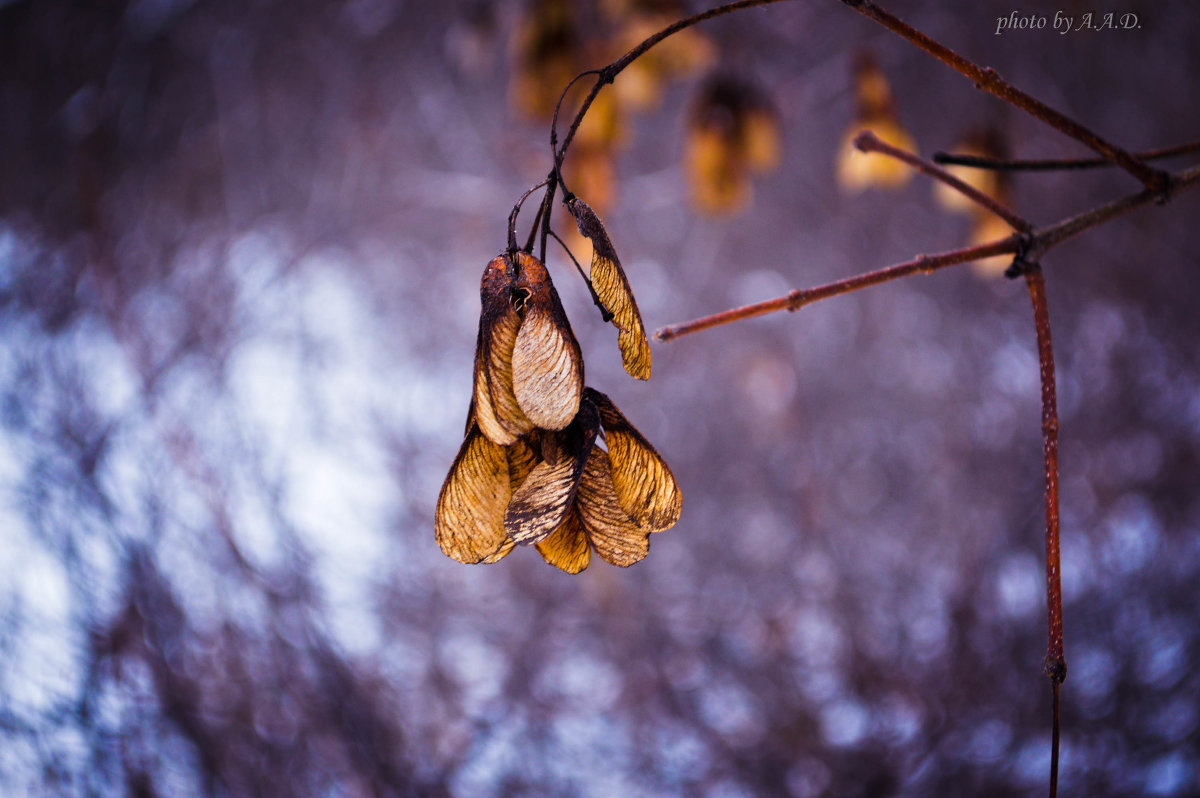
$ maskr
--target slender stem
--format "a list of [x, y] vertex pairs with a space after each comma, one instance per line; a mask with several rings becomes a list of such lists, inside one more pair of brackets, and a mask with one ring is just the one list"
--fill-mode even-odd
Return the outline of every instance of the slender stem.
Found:
[[1036, 259], [1040, 254], [1067, 239], [1149, 203], [1162, 201], [1163, 197], [1179, 194], [1200, 184], [1200, 164], [1168, 175], [1166, 195], [1160, 189], [1147, 189], [1084, 212], [1034, 233], [1032, 258]]
[[[619, 58], [599, 70], [588, 70], [572, 79], [567, 88], [582, 76], [596, 73], [597, 79], [583, 101], [567, 131], [561, 146], [554, 155], [554, 162], [550, 177], [550, 185], [543, 201], [544, 210], [540, 241], [539, 256], [544, 262], [554, 196], [558, 187], [561, 183], [565, 196], [569, 196], [561, 175], [562, 162], [583, 119], [603, 86], [610, 83], [631, 63], [659, 42], [680, 31], [706, 20], [742, 9], [776, 3], [784, 0], [738, 0], [682, 19], [648, 37]], [[552, 149], [557, 133], [557, 114], [562, 101], [561, 95], [551, 130]]]
[[543, 180], [526, 191], [519, 199], [511, 211], [508, 223], [508, 245], [509, 251], [516, 251], [517, 247], [516, 240], [516, 228], [517, 218], [524, 203], [529, 196], [538, 189], [547, 185], [548, 180]]
[[981, 206], [1001, 218], [1017, 231], [1026, 232], [1033, 228], [1031, 224], [995, 199], [982, 192], [934, 164], [904, 150], [881, 140], [871, 130], [864, 130], [854, 140], [855, 147], [864, 152], [877, 152], [899, 160], [954, 189]]
[[1044, 278], [1038, 264], [1026, 264], [1024, 273], [1033, 307], [1041, 376], [1043, 446], [1044, 450], [1046, 579], [1048, 618], [1048, 639], [1045, 670], [1052, 682], [1054, 719], [1052, 737], [1050, 793], [1053, 797], [1057, 789], [1059, 697], [1059, 687], [1066, 677], [1067, 669], [1064, 652], [1061, 585], [1058, 444], [1059, 423], [1056, 402], [1055, 371]]
[[680, 31], [706, 20], [746, 8], [776, 3], [783, 0], [739, 0], [691, 16], [673, 23], [647, 38], [616, 60], [599, 70], [594, 70], [600, 76], [583, 102], [566, 134], [555, 159], [556, 169], [559, 168], [573, 138], [587, 111], [603, 86], [609, 83], [631, 63], [659, 42]]
[[541, 222], [541, 227], [539, 249], [539, 258], [544, 264], [546, 257], [547, 240], [551, 231], [550, 227], [553, 208], [553, 201], [558, 184], [561, 180], [559, 167], [557, 163], [550, 175], [550, 184], [544, 196], [542, 206], [539, 211]]
[[1065, 134], [1078, 140], [1134, 176], [1147, 188], [1162, 191], [1166, 188], [1165, 173], [1151, 168], [1135, 157], [1099, 136], [1084, 126], [1008, 83], [991, 67], [985, 69], [912, 27], [868, 0], [841, 0], [847, 5], [857, 10], [951, 67], [973, 81], [977, 87], [994, 95], [1027, 112]]
[[[552, 159], [555, 165], [552, 175], [563, 185], [564, 195], [569, 193], [565, 184], [562, 180], [561, 169], [562, 156], [557, 152], [557, 124], [562, 105], [568, 93], [573, 85], [582, 78], [589, 75], [602, 75], [601, 70], [591, 69], [578, 74], [569, 82], [560, 95], [553, 114], [550, 133], [550, 146]], [[598, 86], [603, 77], [598, 77], [597, 84]]]
[[541, 202], [539, 206], [525, 244], [522, 250], [527, 253], [531, 253], [535, 239], [540, 227], [545, 209], [545, 202]]
[[[1088, 229], [1101, 225], [1137, 208], [1162, 198], [1162, 194], [1156, 190], [1146, 189], [1045, 227], [978, 246], [927, 256], [920, 256], [913, 260], [806, 290], [797, 290], [777, 298], [733, 309], [679, 324], [667, 326], [654, 333], [658, 340], [669, 341], [682, 335], [780, 310], [793, 310], [816, 301], [892, 280], [917, 272], [926, 272], [996, 254], [1020, 252], [1024, 240], [1026, 256], [1035, 259], [1047, 250]], [[1200, 165], [1170, 175], [1169, 193], [1176, 194], [1200, 185]]]
[[1049, 798], [1056, 798], [1057, 790], [1059, 762], [1061, 718], [1060, 717], [1060, 700], [1061, 682], [1052, 681], [1052, 734], [1051, 767], [1049, 790]]
[[728, 310], [687, 322], [662, 328], [655, 333], [657, 340], [668, 341], [683, 335], [780, 310], [794, 311], [805, 305], [916, 273], [929, 273], [948, 266], [1004, 253], [1015, 253], [1021, 248], [1021, 237], [1015, 234], [1008, 238], [985, 244], [932, 255], [921, 255], [909, 261], [809, 289], [798, 289], [777, 298]]
[[[937, 152], [931, 157], [934, 163], [942, 165], [955, 165], [972, 168], [1002, 171], [1045, 171], [1082, 170], [1115, 166], [1113, 162], [1104, 158], [1072, 159], [1006, 159], [942, 152]], [[1200, 152], [1200, 140], [1170, 147], [1143, 151], [1133, 155], [1142, 161], [1157, 160]]]

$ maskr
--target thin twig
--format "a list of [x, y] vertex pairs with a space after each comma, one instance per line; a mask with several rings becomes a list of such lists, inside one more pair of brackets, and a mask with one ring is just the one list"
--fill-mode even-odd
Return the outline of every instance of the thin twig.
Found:
[[527, 253], [531, 253], [535, 239], [540, 227], [545, 209], [545, 202], [540, 203], [528, 236], [522, 251]]
[[595, 289], [591, 280], [582, 268], [579, 262], [567, 245], [558, 235], [551, 230], [548, 234], [557, 241], [575, 266], [579, 274], [587, 286], [595, 305], [600, 309], [603, 320], [607, 322], [611, 320], [613, 316], [604, 305]]
[[881, 140], [871, 130], [864, 130], [854, 139], [854, 146], [862, 152], [875, 152], [889, 156], [905, 163], [952, 188], [989, 211], [1001, 218], [1017, 231], [1026, 232], [1032, 228], [1031, 224], [995, 199], [982, 192], [934, 164], [904, 150]]
[[959, 249], [934, 255], [922, 255], [912, 260], [813, 288], [793, 291], [786, 295], [762, 302], [735, 308], [687, 322], [661, 328], [654, 334], [659, 341], [668, 341], [683, 335], [780, 310], [794, 311], [808, 304], [916, 273], [931, 273], [941, 268], [999, 254], [1018, 252], [1022, 245], [1021, 237], [1015, 234], [1008, 238], [982, 245]]
[[988, 92], [1025, 111], [1067, 135], [1078, 140], [1134, 176], [1147, 188], [1163, 192], [1166, 188], [1166, 173], [1150, 167], [1129, 153], [1102, 138], [1086, 127], [1008, 83], [992, 68], [983, 68], [867, 0], [842, 0], [842, 2], [877, 22], [972, 80], [978, 88]]
[[609, 83], [630, 64], [659, 42], [680, 31], [706, 20], [746, 8], [776, 3], [783, 0], [740, 0], [707, 10], [678, 21], [666, 27], [647, 38], [616, 60], [599, 70], [591, 70], [599, 73], [599, 77], [579, 109], [566, 135], [555, 159], [556, 168], [560, 167], [567, 150], [588, 109], [603, 86]]
[[[939, 151], [932, 156], [933, 163], [944, 165], [954, 165], [971, 168], [999, 171], [1048, 171], [1081, 170], [1110, 167], [1115, 165], [1112, 161], [1102, 158], [1074, 159], [1008, 159], [944, 152]], [[1200, 140], [1175, 146], [1138, 152], [1133, 155], [1140, 160], [1146, 161], [1163, 159], [1200, 152]]]
[[1057, 681], [1052, 681], [1052, 733], [1051, 766], [1049, 789], [1049, 798], [1056, 798], [1057, 790], [1059, 763], [1061, 719], [1060, 714], [1060, 701], [1061, 683]]
[[[603, 86], [610, 83], [631, 63], [661, 41], [682, 30], [709, 19], [746, 8], [776, 3], [784, 0], [739, 0], [682, 19], [651, 35], [619, 58], [599, 70], [588, 70], [572, 79], [568, 87], [581, 77], [588, 74], [597, 74], [597, 79], [584, 99], [565, 136], [561, 146], [554, 155], [553, 167], [549, 176], [550, 186], [543, 200], [543, 214], [539, 252], [539, 257], [544, 261], [547, 242], [550, 232], [550, 220], [554, 197], [558, 186], [562, 184], [565, 198], [569, 196], [566, 185], [562, 182], [561, 169], [563, 160], [583, 119]], [[557, 132], [557, 117], [557, 107], [551, 131], [552, 148]]]
[[508, 247], [510, 251], [516, 251], [517, 247], [516, 240], [516, 226], [517, 218], [522, 207], [527, 198], [535, 191], [540, 188], [547, 185], [548, 180], [544, 180], [526, 191], [518, 200], [510, 213], [508, 224]]
[[[780, 310], [795, 310], [806, 304], [903, 277], [916, 272], [927, 272], [988, 256], [1021, 251], [1023, 241], [1028, 242], [1024, 250], [1028, 258], [1036, 260], [1047, 250], [1088, 229], [1096, 227], [1146, 204], [1161, 199], [1162, 194], [1156, 190], [1146, 189], [1042, 228], [977, 246], [928, 256], [919, 256], [913, 260], [806, 290], [796, 290], [777, 298], [662, 328], [654, 334], [658, 340], [669, 341], [682, 335]], [[1170, 194], [1180, 193], [1200, 184], [1200, 165], [1170, 175]]]
[[1033, 308], [1040, 365], [1044, 462], [1046, 527], [1045, 532], [1048, 626], [1048, 639], [1045, 670], [1052, 683], [1053, 716], [1050, 792], [1051, 798], [1056, 794], [1057, 784], [1059, 729], [1059, 687], [1066, 677], [1067, 669], [1064, 653], [1060, 553], [1060, 534], [1058, 452], [1059, 423], [1056, 404], [1055, 371], [1044, 279], [1040, 266], [1033, 264], [1022, 264]]

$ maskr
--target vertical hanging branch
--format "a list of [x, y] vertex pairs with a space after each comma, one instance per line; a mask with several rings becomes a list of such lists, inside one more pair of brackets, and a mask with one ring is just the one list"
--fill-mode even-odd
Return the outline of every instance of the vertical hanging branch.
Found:
[[1048, 618], [1048, 646], [1044, 669], [1052, 684], [1052, 740], [1049, 796], [1056, 797], [1059, 754], [1060, 718], [1060, 686], [1067, 676], [1063, 642], [1059, 525], [1058, 452], [1058, 423], [1054, 365], [1044, 279], [1040, 265], [1018, 263], [1013, 265], [1023, 270], [1033, 307], [1041, 374], [1042, 422], [1044, 457], [1046, 530], [1045, 534]]

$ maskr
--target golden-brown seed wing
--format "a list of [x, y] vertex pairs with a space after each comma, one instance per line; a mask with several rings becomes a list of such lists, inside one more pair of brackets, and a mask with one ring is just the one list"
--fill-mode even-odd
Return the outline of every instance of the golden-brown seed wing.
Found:
[[538, 455], [530, 443], [522, 438], [506, 449], [508, 458], [508, 465], [511, 491], [515, 493], [539, 461]]
[[557, 294], [543, 265], [529, 254], [517, 253], [520, 275], [517, 281], [518, 290], [526, 291], [523, 317], [512, 354], [512, 379], [516, 402], [521, 410], [537, 427], [550, 430], [562, 430], [572, 421], [579, 409], [583, 386], [583, 362], [581, 352]]
[[628, 566], [646, 557], [649, 547], [648, 532], [638, 527], [620, 505], [612, 481], [608, 455], [597, 446], [593, 446], [587, 460], [579, 485], [576, 501], [587, 537], [601, 558], [617, 566]]
[[634, 522], [647, 532], [663, 531], [673, 526], [679, 520], [682, 505], [681, 494], [677, 481], [667, 464], [654, 448], [623, 415], [605, 394], [588, 388], [585, 393], [585, 400], [594, 404], [599, 411], [600, 421], [604, 429], [611, 469], [611, 477], [618, 500]]
[[513, 387], [513, 353], [522, 319], [512, 302], [512, 292], [515, 275], [511, 262], [504, 256], [499, 256], [488, 263], [481, 284], [481, 312], [474, 371], [474, 399], [477, 419], [483, 433], [493, 442], [508, 445], [532, 429], [534, 424], [522, 411], [516, 399]]
[[435, 533], [438, 544], [449, 557], [465, 563], [494, 562], [507, 554], [514, 544], [508, 539], [504, 525], [505, 511], [510, 495], [508, 458], [503, 447], [494, 443], [481, 433], [478, 426], [473, 426], [468, 432], [441, 490], [436, 506]]
[[651, 353], [639, 309], [617, 255], [605, 228], [592, 209], [583, 201], [575, 197], [569, 200], [568, 209], [576, 218], [580, 233], [591, 240], [593, 247], [593, 256], [590, 269], [590, 278], [597, 297], [612, 317], [611, 321], [619, 330], [618, 342], [624, 367], [630, 375], [638, 379], [649, 379], [651, 372]]
[[527, 439], [529, 454], [519, 451], [510, 457], [510, 476], [514, 479], [531, 460], [535, 463], [513, 494], [505, 515], [505, 525], [508, 536], [518, 543], [535, 543], [543, 540], [562, 524], [572, 505], [587, 457], [600, 430], [599, 416], [594, 403], [582, 402], [579, 413], [569, 426], [562, 432], [541, 431]]
[[518, 489], [513, 493], [503, 520], [508, 536], [517, 543], [525, 544], [543, 541], [562, 523], [570, 508], [578, 486], [583, 463], [579, 455], [572, 452], [559, 457], [557, 463], [541, 462], [534, 466]]
[[590, 550], [577, 507], [573, 507], [563, 521], [546, 539], [537, 544], [537, 549], [548, 563], [568, 573], [577, 574], [587, 568], [590, 560]]

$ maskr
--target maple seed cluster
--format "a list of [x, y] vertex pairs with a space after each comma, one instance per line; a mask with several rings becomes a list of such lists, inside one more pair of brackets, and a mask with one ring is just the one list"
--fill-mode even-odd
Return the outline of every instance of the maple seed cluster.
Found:
[[[613, 565], [628, 566], [647, 556], [650, 534], [674, 526], [681, 513], [681, 494], [668, 465], [606, 395], [585, 386], [581, 351], [544, 264], [524, 251], [509, 251], [488, 262], [481, 283], [481, 313], [474, 368], [474, 386], [464, 440], [438, 498], [435, 529], [437, 541], [447, 555], [463, 563], [494, 563], [519, 544], [535, 546], [547, 562], [571, 574], [587, 568], [592, 550]], [[604, 227], [585, 203], [572, 196], [566, 201], [582, 233], [594, 242], [590, 281], [605, 318], [617, 326], [623, 363], [631, 375], [646, 380], [650, 374], [650, 351], [638, 309]]]

